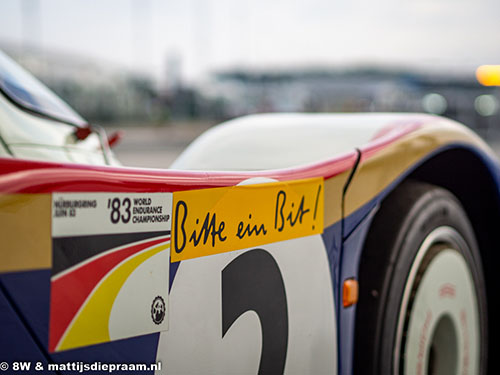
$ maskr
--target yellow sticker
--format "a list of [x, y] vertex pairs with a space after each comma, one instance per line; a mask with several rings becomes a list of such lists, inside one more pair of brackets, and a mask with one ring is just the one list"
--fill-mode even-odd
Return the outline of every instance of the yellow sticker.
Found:
[[174, 192], [172, 233], [171, 262], [175, 262], [200, 257], [316, 234], [323, 233], [324, 209], [324, 189], [322, 177], [313, 179], [238, 186], [190, 191]]

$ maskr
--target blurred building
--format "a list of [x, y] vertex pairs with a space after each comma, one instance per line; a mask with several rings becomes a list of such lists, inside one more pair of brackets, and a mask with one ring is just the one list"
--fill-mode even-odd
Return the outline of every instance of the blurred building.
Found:
[[62, 53], [0, 45], [0, 47], [45, 83], [87, 119], [101, 124], [116, 123], [121, 125], [134, 124], [161, 124], [178, 120], [223, 120], [252, 113], [274, 112], [427, 112], [450, 117], [479, 130], [500, 129], [500, 88], [481, 86], [472, 73], [459, 75], [406, 69], [358, 67], [320, 69], [316, 68], [269, 70], [234, 69], [214, 73], [205, 81], [189, 85], [182, 81], [182, 59], [174, 54], [168, 56], [165, 67], [165, 81], [160, 83], [144, 73], [132, 72], [124, 68]]
[[1, 48], [21, 65], [33, 74], [91, 122], [104, 123], [150, 122], [158, 115], [155, 111], [157, 96], [156, 91], [150, 78], [140, 73], [128, 71], [124, 68], [74, 55], [52, 51], [48, 52], [32, 48], [28, 49], [2, 45]]
[[[456, 75], [421, 72], [406, 70], [362, 68], [356, 69], [323, 70], [313, 69], [282, 71], [261, 71], [235, 70], [220, 72], [214, 75], [210, 83], [205, 85], [203, 91], [208, 97], [216, 97], [223, 101], [227, 118], [251, 113], [271, 112], [427, 112], [450, 117], [475, 128], [500, 127], [500, 115], [498, 109], [499, 89], [481, 86], [472, 73], [468, 75]], [[485, 105], [490, 107], [489, 111], [478, 110], [478, 100], [485, 97]]]

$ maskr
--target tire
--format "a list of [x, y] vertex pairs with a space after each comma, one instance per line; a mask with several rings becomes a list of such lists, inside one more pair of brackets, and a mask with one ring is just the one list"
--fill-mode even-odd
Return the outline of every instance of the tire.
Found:
[[472, 227], [464, 210], [457, 199], [449, 192], [433, 185], [415, 181], [407, 181], [402, 184], [383, 201], [367, 236], [359, 270], [360, 293], [356, 316], [354, 367], [356, 374], [486, 374], [487, 332], [487, 315], [485, 285], [479, 251]]

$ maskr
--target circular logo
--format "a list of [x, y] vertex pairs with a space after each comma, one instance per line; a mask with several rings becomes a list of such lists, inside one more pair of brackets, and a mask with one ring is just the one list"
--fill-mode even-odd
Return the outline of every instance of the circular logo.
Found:
[[164, 301], [162, 297], [160, 296], [156, 296], [152, 303], [151, 310], [151, 315], [152, 319], [155, 324], [161, 324], [164, 319], [166, 311], [166, 306]]

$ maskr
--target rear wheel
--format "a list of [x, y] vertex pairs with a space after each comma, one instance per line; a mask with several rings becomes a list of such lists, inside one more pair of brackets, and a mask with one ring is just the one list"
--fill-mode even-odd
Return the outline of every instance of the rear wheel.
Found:
[[360, 295], [356, 316], [355, 370], [359, 374], [486, 374], [487, 327], [486, 300], [484, 282], [479, 253], [473, 231], [465, 213], [457, 199], [449, 192], [436, 186], [414, 181], [409, 181], [402, 184], [383, 202], [367, 237], [359, 273]]

